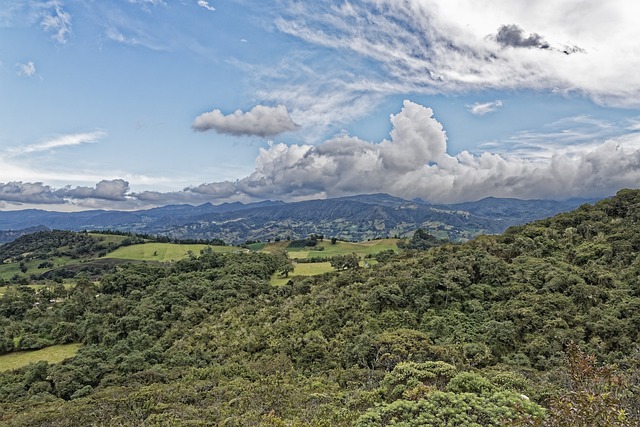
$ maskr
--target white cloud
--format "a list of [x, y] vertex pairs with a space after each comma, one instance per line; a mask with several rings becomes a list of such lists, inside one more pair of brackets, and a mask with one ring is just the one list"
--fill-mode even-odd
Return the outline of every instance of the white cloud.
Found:
[[110, 40], [119, 43], [131, 46], [139, 46], [156, 51], [167, 51], [169, 48], [158, 41], [153, 39], [153, 37], [146, 33], [140, 28], [133, 28], [134, 35], [126, 35], [114, 27], [108, 27], [105, 32], [105, 36]]
[[477, 155], [464, 151], [456, 155], [447, 154], [446, 135], [441, 126], [433, 117], [432, 110], [406, 100], [402, 112], [391, 117], [393, 128], [390, 139], [376, 144], [345, 136], [338, 137], [316, 146], [274, 144], [260, 152], [254, 173], [234, 184], [237, 191], [255, 197], [315, 197], [319, 195], [334, 196], [357, 193], [384, 192], [407, 198], [419, 197], [436, 202], [455, 202], [482, 198], [486, 196], [532, 198], [558, 198], [603, 196], [612, 194], [623, 186], [636, 186], [640, 176], [640, 136], [624, 141], [609, 140], [580, 147], [571, 152], [559, 153], [547, 159], [540, 158], [532, 159], [509, 157], [487, 152]]
[[170, 193], [146, 192], [132, 195], [139, 201], [158, 205], [169, 203], [201, 203], [207, 201], [253, 200], [268, 199], [298, 200], [341, 196], [351, 194], [384, 192], [409, 199], [417, 197], [434, 202], [450, 203], [474, 200], [489, 196], [525, 198], [605, 197], [624, 187], [636, 187], [640, 179], [640, 135], [619, 128], [617, 136], [609, 138], [611, 125], [582, 116], [567, 119], [566, 123], [578, 123], [603, 130], [591, 141], [581, 128], [566, 136], [574, 142], [568, 148], [560, 143], [554, 146], [555, 128], [545, 135], [532, 136], [533, 143], [523, 134], [515, 137], [511, 144], [524, 144], [515, 154], [500, 154], [488, 151], [477, 154], [464, 151], [454, 155], [447, 153], [447, 137], [442, 125], [434, 119], [433, 110], [405, 100], [401, 112], [391, 116], [392, 129], [389, 140], [373, 143], [346, 135], [340, 135], [318, 145], [272, 143], [266, 148], [260, 149], [254, 172], [241, 180], [205, 184]]
[[41, 25], [45, 31], [52, 33], [52, 38], [58, 43], [63, 44], [67, 42], [68, 36], [72, 32], [71, 15], [64, 10], [62, 1], [52, 0], [43, 4], [43, 7], [47, 9], [41, 21]]
[[127, 39], [121, 32], [116, 29], [112, 27], [108, 27], [105, 33], [108, 39], [121, 43], [130, 43]]
[[467, 106], [468, 110], [474, 115], [478, 116], [482, 116], [488, 113], [495, 111], [503, 105], [502, 100], [495, 100], [497, 101], [482, 103], [476, 103]]
[[[408, 199], [417, 197], [437, 203], [450, 203], [474, 200], [489, 196], [530, 199], [537, 198], [605, 197], [624, 187], [636, 187], [640, 181], [640, 134], [615, 124], [591, 119], [587, 116], [572, 117], [551, 125], [547, 134], [518, 134], [509, 142], [522, 145], [521, 150], [500, 155], [500, 145], [494, 145], [493, 150], [476, 154], [465, 151], [455, 154], [449, 154], [446, 133], [431, 109], [405, 100], [401, 112], [390, 116], [392, 127], [390, 138], [376, 143], [342, 134], [317, 145], [272, 143], [259, 151], [253, 172], [244, 178], [234, 181], [213, 182], [165, 193], [156, 191], [130, 192], [128, 180], [121, 179], [101, 181], [94, 187], [77, 186], [55, 189], [38, 182], [11, 182], [0, 185], [0, 200], [9, 203], [25, 203], [70, 204], [87, 207], [117, 207], [127, 209], [176, 203], [192, 203], [259, 200], [264, 199], [299, 200], [357, 194], [384, 192]], [[576, 125], [565, 137], [572, 143], [554, 142], [562, 133], [561, 126]], [[594, 139], [589, 140], [585, 129], [601, 129]]]
[[49, 151], [65, 147], [70, 147], [88, 143], [94, 143], [107, 136], [106, 132], [97, 131], [91, 132], [63, 135], [38, 143], [9, 148], [0, 153], [0, 181], [28, 181], [61, 182], [65, 183], [74, 182], [95, 182], [102, 178], [97, 171], [83, 171], [76, 165], [70, 165], [60, 164], [57, 169], [41, 167], [40, 162], [43, 156], [37, 156], [38, 153], [46, 153], [45, 159], [49, 157]]
[[631, 143], [627, 136], [634, 135], [633, 121], [624, 120], [619, 122], [611, 122], [584, 115], [571, 117], [566, 117], [535, 131], [527, 130], [519, 132], [506, 140], [498, 141], [493, 141], [487, 144], [483, 144], [481, 148], [489, 149], [494, 153], [504, 156], [517, 157], [532, 160], [548, 160], [559, 154], [568, 155], [577, 155], [583, 152], [594, 149], [607, 140], [625, 141], [624, 145], [629, 148], [640, 148], [640, 146]]
[[202, 7], [210, 11], [215, 11], [215, 8], [211, 6], [210, 5], [207, 0], [198, 0], [197, 5], [198, 3], [198, 6]]
[[28, 61], [28, 62], [23, 64], [21, 63], [15, 64], [18, 69], [17, 75], [21, 76], [31, 77], [36, 74], [36, 69], [35, 65], [32, 61]]
[[137, 4], [145, 6], [150, 5], [154, 6], [161, 5], [165, 5], [165, 2], [162, 0], [128, 0], [129, 3], [133, 4]]
[[244, 112], [238, 110], [231, 114], [225, 115], [218, 109], [202, 114], [195, 119], [192, 126], [194, 130], [202, 132], [213, 129], [218, 133], [239, 136], [259, 136], [265, 138], [272, 137], [281, 133], [294, 130], [298, 127], [291, 118], [285, 106], [281, 105], [274, 107], [270, 107], [261, 105], [257, 105], [248, 112]]
[[[637, 43], [640, 33], [635, 17], [640, 15], [640, 3], [630, 0], [615, 0], [604, 2], [594, 0], [521, 3], [508, 0], [493, 0], [490, 5], [472, 0], [363, 0], [347, 2], [302, 2], [285, 0], [286, 10], [275, 22], [277, 29], [307, 43], [309, 49], [303, 54], [282, 62], [277, 69], [255, 71], [262, 86], [256, 91], [261, 99], [287, 105], [295, 119], [308, 110], [312, 112], [304, 127], [339, 128], [353, 118], [366, 116], [385, 97], [401, 94], [451, 94], [491, 90], [524, 90], [553, 91], [559, 95], [582, 94], [601, 104], [628, 107], [640, 107], [640, 50]], [[355, 101], [363, 107], [350, 109]]]
[[80, 133], [63, 135], [47, 141], [40, 143], [28, 145], [21, 147], [15, 148], [8, 153], [14, 155], [26, 154], [35, 152], [46, 151], [67, 146], [73, 146], [88, 143], [94, 143], [109, 135], [103, 131], [93, 131], [95, 132]]

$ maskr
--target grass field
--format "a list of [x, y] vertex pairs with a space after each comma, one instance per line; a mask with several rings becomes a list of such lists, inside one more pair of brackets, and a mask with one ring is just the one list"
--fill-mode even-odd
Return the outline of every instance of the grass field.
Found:
[[309, 276], [321, 274], [329, 272], [335, 271], [331, 266], [329, 262], [323, 262], [319, 263], [301, 263], [295, 264], [293, 272], [289, 274], [289, 278], [281, 277], [279, 273], [274, 274], [271, 279], [271, 284], [276, 285], [283, 285], [287, 283], [290, 278], [298, 276]]
[[46, 260], [40, 259], [33, 259], [24, 263], [27, 268], [26, 273], [23, 273], [19, 262], [0, 264], [0, 278], [7, 280], [11, 279], [14, 275], [23, 276], [28, 276], [32, 274], [40, 274], [52, 269], [50, 268], [39, 269], [38, 266], [39, 265], [46, 261], [51, 262], [55, 268], [56, 268], [68, 265], [79, 264], [80, 260], [67, 257], [57, 257], [53, 258], [50, 258]]
[[124, 259], [142, 261], [173, 262], [185, 258], [191, 253], [197, 256], [200, 254], [201, 250], [207, 247], [211, 247], [214, 252], [232, 252], [244, 249], [231, 246], [210, 246], [203, 244], [188, 244], [158, 243], [155, 242], [151, 243], [137, 244], [118, 248], [114, 251], [107, 254], [104, 258]]
[[46, 361], [49, 363], [58, 363], [75, 355], [81, 346], [81, 344], [68, 344], [64, 345], [58, 345], [49, 347], [39, 350], [24, 352], [18, 352], [0, 355], [0, 372], [19, 368], [35, 362]]
[[[331, 257], [337, 255], [344, 255], [354, 253], [361, 257], [371, 254], [375, 254], [385, 250], [398, 250], [397, 245], [398, 239], [381, 239], [355, 243], [338, 241], [334, 244], [326, 240], [318, 243], [316, 247], [310, 247], [299, 249], [298, 248], [290, 250], [286, 249], [288, 242], [269, 243], [263, 250], [269, 252], [283, 249], [287, 250], [291, 259], [301, 259], [314, 258]], [[325, 248], [321, 250], [317, 249]]]

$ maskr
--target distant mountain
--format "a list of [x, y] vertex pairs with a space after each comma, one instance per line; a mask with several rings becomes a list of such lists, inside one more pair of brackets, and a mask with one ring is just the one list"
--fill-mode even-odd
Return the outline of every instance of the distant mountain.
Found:
[[253, 240], [297, 239], [313, 233], [350, 240], [363, 240], [391, 236], [406, 236], [420, 227], [439, 237], [462, 242], [482, 233], [489, 234], [500, 233], [510, 226], [522, 224], [573, 209], [578, 206], [596, 200], [575, 200], [563, 201], [487, 198], [474, 202], [446, 205], [433, 205], [418, 199], [410, 201], [384, 194], [368, 194], [328, 199], [286, 203], [281, 201], [268, 201], [246, 204], [238, 202], [215, 205], [208, 203], [199, 206], [175, 205], [131, 212], [99, 210], [67, 213], [32, 210], [0, 212], [0, 230], [21, 229], [37, 226], [43, 226], [53, 229], [80, 230], [114, 230], [163, 235], [184, 239], [221, 239], [233, 244]]

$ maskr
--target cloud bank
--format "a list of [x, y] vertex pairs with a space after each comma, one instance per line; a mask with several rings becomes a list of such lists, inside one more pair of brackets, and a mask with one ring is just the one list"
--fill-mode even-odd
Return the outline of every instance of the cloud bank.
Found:
[[129, 188], [129, 183], [121, 179], [111, 180], [105, 180], [101, 181], [93, 188], [80, 186], [73, 188], [69, 187], [65, 187], [61, 189], [54, 189], [48, 185], [39, 182], [33, 183], [16, 182], [0, 183], [0, 200], [5, 202], [25, 204], [62, 204], [89, 199], [94, 199], [110, 201], [124, 201]]
[[[122, 180], [102, 181], [94, 187], [82, 187], [54, 189], [40, 183], [12, 182], [0, 185], [0, 201], [11, 203], [72, 203], [83, 206], [98, 206], [115, 201], [122, 207], [158, 206], [173, 203], [192, 203], [261, 200], [265, 199], [298, 200], [333, 197], [355, 194], [383, 192], [408, 199], [417, 197], [437, 203], [452, 203], [479, 199], [488, 196], [530, 199], [540, 198], [605, 197], [624, 187], [636, 187], [640, 181], [640, 135], [632, 129], [638, 124], [630, 123], [627, 132], [608, 139], [607, 125], [585, 117], [572, 118], [572, 122], [582, 122], [601, 130], [602, 138], [586, 142], [581, 135], [565, 135], [566, 142], [573, 138], [574, 144], [559, 150], [550, 145], [543, 154], [518, 157], [489, 151], [478, 154], [463, 151], [454, 155], [447, 153], [447, 133], [434, 117], [431, 109], [406, 100], [400, 112], [389, 117], [392, 127], [389, 138], [376, 143], [342, 134], [317, 145], [272, 143], [260, 150], [253, 172], [247, 177], [234, 181], [207, 183], [171, 192], [130, 192], [128, 182]], [[540, 145], [535, 135], [521, 135], [522, 145]]]
[[295, 130], [298, 126], [293, 121], [284, 105], [279, 105], [275, 107], [270, 107], [261, 105], [257, 105], [248, 112], [244, 112], [238, 110], [231, 114], [225, 115], [218, 109], [202, 114], [195, 119], [192, 128], [197, 131], [202, 132], [207, 131], [212, 129], [219, 133], [237, 136], [259, 136], [265, 138], [270, 138], [282, 133]]

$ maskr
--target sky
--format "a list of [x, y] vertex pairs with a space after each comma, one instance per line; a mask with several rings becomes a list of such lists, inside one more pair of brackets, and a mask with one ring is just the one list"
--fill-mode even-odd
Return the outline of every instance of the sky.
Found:
[[437, 203], [472, 201], [491, 196], [530, 199], [606, 198], [622, 188], [637, 188], [640, 182], [640, 31], [640, 3], [633, 0], [553, 0], [313, 0], [0, 0], [0, 210], [35, 208], [50, 210], [139, 209], [170, 204], [272, 200], [297, 201], [376, 192]]

